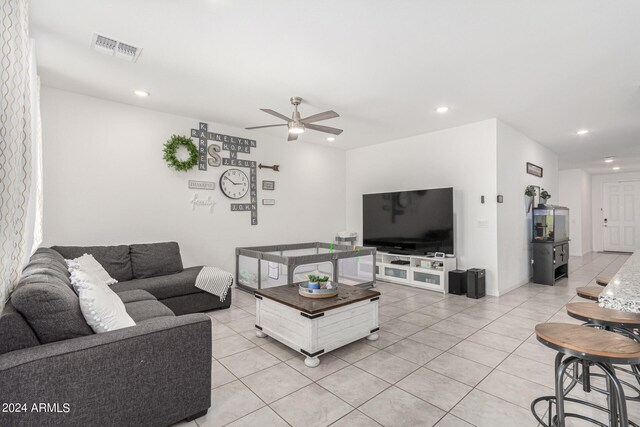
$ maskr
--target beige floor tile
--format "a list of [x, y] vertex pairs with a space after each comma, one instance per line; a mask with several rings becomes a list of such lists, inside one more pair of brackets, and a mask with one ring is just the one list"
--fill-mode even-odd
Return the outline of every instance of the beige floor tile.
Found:
[[381, 425], [379, 424], [358, 410], [354, 410], [336, 422], [330, 425], [333, 427], [377, 427]]
[[477, 327], [475, 326], [462, 325], [456, 322], [449, 320], [452, 318], [448, 318], [429, 327], [429, 329], [455, 336], [459, 338], [464, 339], [476, 332], [480, 328], [479, 324]]
[[434, 425], [445, 415], [444, 411], [396, 387], [391, 387], [375, 397], [363, 405], [359, 408], [362, 412], [384, 426], [403, 427], [428, 426]]
[[405, 322], [398, 319], [394, 319], [385, 323], [380, 326], [380, 330], [385, 332], [389, 332], [402, 337], [406, 337], [424, 329], [424, 326], [421, 326]]
[[374, 347], [379, 349], [383, 349], [388, 346], [403, 339], [403, 337], [384, 330], [379, 330], [379, 336], [378, 340], [374, 341], [369, 341], [368, 344]]
[[435, 348], [445, 351], [462, 341], [462, 338], [456, 337], [451, 335], [427, 328], [413, 335], [409, 336], [409, 340], [410, 339], [417, 341]]
[[436, 323], [441, 320], [441, 319], [424, 314], [416, 312], [411, 312], [398, 318], [398, 320], [420, 326], [424, 328], [431, 325]]
[[241, 378], [272, 366], [280, 362], [281, 361], [269, 353], [258, 347], [254, 347], [254, 348], [219, 359], [219, 362], [233, 374], [237, 377]]
[[217, 360], [212, 360], [211, 380], [212, 384], [212, 388], [216, 388], [223, 385], [236, 380], [237, 378], [230, 372], [221, 364]]
[[264, 407], [227, 425], [230, 427], [255, 427], [259, 426], [264, 427], [288, 427], [288, 424], [271, 409], [267, 407]]
[[390, 384], [352, 365], [351, 365], [320, 380], [318, 384], [331, 392], [352, 406], [357, 407], [364, 403], [390, 386]]
[[530, 411], [478, 390], [472, 390], [450, 413], [478, 427], [513, 427], [517, 425], [518, 427], [537, 426], [537, 423]]
[[220, 339], [230, 336], [234, 335], [237, 333], [235, 331], [225, 325], [221, 323], [214, 323], [212, 326], [212, 338], [214, 341]]
[[349, 365], [344, 361], [331, 354], [327, 354], [319, 356], [320, 362], [318, 366], [313, 368], [307, 367], [304, 363], [305, 356], [298, 356], [285, 362], [298, 371], [312, 380], [317, 381]]
[[245, 338], [235, 333], [234, 335], [217, 340], [213, 342], [213, 348], [212, 355], [217, 359], [223, 358], [233, 354], [241, 352], [256, 346]]
[[203, 417], [197, 419], [197, 422], [200, 427], [216, 427], [225, 425], [261, 408], [266, 405], [260, 399], [238, 380], [217, 388], [212, 399], [212, 405], [207, 414]]
[[435, 348], [411, 339], [405, 339], [386, 348], [385, 351], [419, 365], [423, 365], [439, 355], [443, 352], [442, 350]]
[[311, 384], [271, 404], [271, 408], [280, 416], [293, 427], [322, 427], [327, 426], [336, 421], [353, 410], [351, 406], [316, 384]]
[[331, 354], [349, 363], [354, 363], [380, 350], [379, 349], [368, 344], [370, 342], [366, 340], [360, 340], [342, 347], [335, 350], [331, 352]]
[[509, 354], [509, 353], [466, 340], [448, 350], [448, 352], [472, 361], [494, 368], [500, 364]]
[[472, 390], [472, 387], [430, 370], [424, 368], [420, 368], [399, 382], [396, 386], [420, 398], [445, 411], [448, 411], [456, 405], [464, 396]]
[[[485, 378], [476, 388], [526, 409], [529, 409], [533, 400], [539, 397], [554, 394], [554, 389], [529, 381], [502, 371], [495, 370]], [[542, 402], [540, 408], [545, 407]]]
[[436, 427], [473, 427], [473, 425], [466, 422], [450, 414], [448, 414], [440, 420], [436, 425]]
[[390, 383], [395, 383], [417, 369], [419, 365], [413, 363], [398, 357], [383, 350], [369, 356], [366, 358], [361, 360], [354, 365]]
[[490, 373], [492, 369], [486, 366], [454, 355], [449, 353], [444, 353], [425, 365], [425, 368], [429, 369], [468, 385], [473, 386], [477, 385], [484, 377]]
[[510, 353], [517, 349], [522, 344], [522, 340], [509, 337], [484, 330], [479, 330], [467, 339], [469, 341], [487, 346], [499, 350]]
[[499, 365], [497, 369], [542, 385], [550, 387], [554, 387], [554, 368], [544, 363], [538, 362], [513, 354], [512, 354]]
[[548, 364], [553, 367], [557, 353], [557, 352], [545, 346], [541, 343], [536, 341], [535, 343], [527, 342], [524, 343], [515, 350], [514, 354], [539, 362]]
[[266, 351], [283, 361], [289, 360], [299, 355], [299, 353], [285, 345], [281, 343], [274, 340], [260, 347]]
[[250, 375], [243, 378], [242, 381], [250, 390], [267, 403], [271, 403], [297, 390], [310, 384], [312, 381], [283, 362]]

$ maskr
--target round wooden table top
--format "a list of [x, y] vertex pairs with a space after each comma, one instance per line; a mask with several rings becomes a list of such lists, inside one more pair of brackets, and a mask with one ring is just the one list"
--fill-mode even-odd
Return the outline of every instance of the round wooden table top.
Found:
[[596, 277], [596, 283], [601, 286], [607, 286], [611, 280], [611, 278], [610, 277], [601, 275]]
[[545, 323], [536, 325], [535, 329], [538, 339], [548, 342], [560, 348], [564, 348], [587, 355], [595, 355], [600, 357], [623, 360], [629, 360], [632, 364], [635, 359], [640, 359], [640, 344], [631, 339], [616, 333], [584, 326], [560, 323]]
[[586, 287], [580, 287], [576, 288], [576, 292], [578, 296], [589, 299], [597, 301], [599, 296], [603, 290], [603, 288], [598, 286], [588, 286]]
[[640, 325], [640, 314], [605, 308], [600, 307], [597, 303], [589, 302], [578, 302], [566, 304], [566, 307], [568, 314], [575, 318], [583, 320], [592, 320], [614, 324], [618, 324], [631, 325], [635, 326]]

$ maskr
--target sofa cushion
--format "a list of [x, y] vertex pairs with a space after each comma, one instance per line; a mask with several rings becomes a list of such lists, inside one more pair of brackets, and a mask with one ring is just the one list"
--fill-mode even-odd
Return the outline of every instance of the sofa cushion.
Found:
[[130, 252], [133, 275], [134, 279], [140, 279], [166, 275], [182, 272], [183, 268], [179, 246], [177, 242], [165, 242], [163, 243], [139, 244], [134, 244], [130, 245]]
[[132, 302], [150, 300], [156, 300], [156, 298], [152, 295], [146, 291], [139, 289], [124, 291], [117, 294], [120, 299], [126, 304]]
[[131, 280], [133, 278], [131, 266], [131, 261], [128, 245], [120, 245], [116, 246], [54, 246], [51, 248], [60, 253], [66, 259], [74, 259], [80, 257], [86, 253], [92, 255], [102, 266], [106, 270], [110, 276], [119, 281]]
[[39, 345], [40, 343], [32, 329], [21, 314], [17, 312], [15, 308], [8, 302], [0, 315], [0, 355], [9, 352]]
[[69, 285], [53, 275], [47, 274], [34, 274], [22, 279], [11, 296], [11, 302], [18, 312], [23, 315], [35, 333], [41, 343], [47, 343], [94, 334], [92, 330], [87, 324], [81, 312], [78, 298]]
[[186, 268], [179, 273], [143, 279], [136, 279], [115, 284], [110, 287], [117, 293], [129, 290], [140, 289], [147, 291], [159, 300], [172, 297], [201, 292], [202, 291], [194, 286], [196, 277], [202, 268], [202, 266]]
[[159, 301], [155, 300], [145, 300], [141, 301], [137, 301], [126, 303], [125, 307], [129, 315], [136, 323], [160, 317], [171, 316], [175, 316], [173, 312]]

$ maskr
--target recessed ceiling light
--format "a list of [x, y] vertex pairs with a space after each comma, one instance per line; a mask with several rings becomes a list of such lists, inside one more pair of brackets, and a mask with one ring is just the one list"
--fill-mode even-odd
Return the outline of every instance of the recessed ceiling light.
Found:
[[149, 92], [142, 90], [136, 90], [135, 89], [134, 94], [140, 97], [147, 97], [151, 94]]
[[579, 135], [585, 135], [589, 133], [589, 130], [585, 129], [583, 129], [576, 131], [576, 134]]
[[618, 171], [616, 170], [620, 170], [620, 167], [618, 166], [615, 166], [611, 169]]
[[450, 107], [445, 106], [441, 106], [437, 108], [436, 107], [436, 112], [441, 114], [444, 113], [448, 112], [449, 108]]
[[615, 157], [611, 156], [613, 157], [607, 157], [603, 160], [607, 163], [612, 163], [614, 161]]
[[330, 136], [325, 139], [330, 142], [331, 142], [335, 141], [335, 137], [331, 136]]

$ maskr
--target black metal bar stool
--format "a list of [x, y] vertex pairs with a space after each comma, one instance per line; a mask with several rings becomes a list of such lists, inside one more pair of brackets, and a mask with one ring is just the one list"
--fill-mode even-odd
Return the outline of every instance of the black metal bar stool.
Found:
[[580, 287], [576, 288], [577, 295], [583, 298], [594, 301], [598, 301], [598, 299], [603, 289], [602, 287], [590, 286], [585, 287]]
[[611, 278], [607, 276], [601, 275], [596, 277], [596, 283], [601, 286], [607, 286], [611, 280]]
[[[555, 396], [543, 396], [534, 400], [531, 405], [531, 410], [535, 418], [545, 427], [565, 427], [566, 418], [578, 418], [604, 427], [608, 425], [581, 414], [565, 411], [565, 402], [572, 402], [600, 410], [608, 414], [610, 427], [639, 426], [628, 420], [626, 401], [623, 387], [616, 375], [613, 365], [631, 365], [640, 363], [640, 343], [621, 335], [609, 331], [577, 325], [557, 323], [537, 324], [535, 329], [538, 341], [550, 348], [558, 351], [555, 361]], [[588, 364], [599, 368], [603, 371], [607, 386], [607, 407], [568, 396], [569, 391], [564, 386], [565, 375], [569, 367], [578, 364]], [[536, 413], [536, 405], [542, 401], [548, 401], [548, 424]], [[556, 410], [554, 415], [553, 406], [554, 402]], [[585, 377], [587, 384], [589, 376]]]

